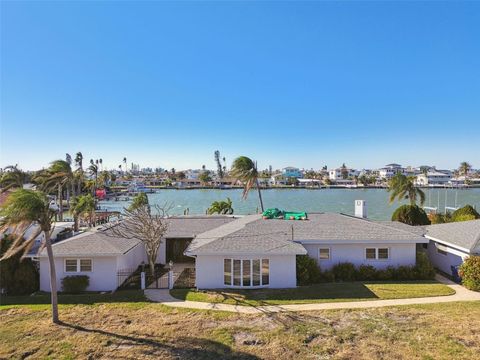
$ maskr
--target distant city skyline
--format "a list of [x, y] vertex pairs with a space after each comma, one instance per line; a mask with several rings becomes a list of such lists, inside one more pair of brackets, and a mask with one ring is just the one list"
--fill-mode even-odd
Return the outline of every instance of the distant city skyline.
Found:
[[411, 166], [430, 165], [453, 170], [464, 160], [480, 169], [480, 151], [477, 145], [480, 128], [480, 2], [7, 2], [0, 4], [0, 167], [17, 164], [26, 171], [46, 167], [50, 162], [81, 150], [85, 160], [102, 158], [106, 168], [116, 169], [124, 157], [142, 167], [214, 168], [213, 151], [219, 150], [229, 166], [236, 156], [245, 155], [257, 160], [259, 168], [294, 166], [304, 168], [339, 167], [342, 163], [355, 168], [378, 168], [393, 162]]

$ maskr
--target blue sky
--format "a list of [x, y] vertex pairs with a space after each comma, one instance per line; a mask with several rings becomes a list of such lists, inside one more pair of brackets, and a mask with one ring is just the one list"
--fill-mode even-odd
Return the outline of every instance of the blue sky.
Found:
[[82, 151], [86, 159], [101, 157], [109, 168], [117, 167], [123, 157], [140, 165], [183, 168], [214, 167], [213, 151], [219, 149], [229, 163], [236, 156], [244, 154], [257, 159], [260, 167], [294, 165], [307, 168], [334, 167], [344, 162], [353, 167], [378, 167], [391, 162], [414, 165], [431, 164], [440, 167], [456, 167], [463, 159], [480, 168], [480, 2], [114, 2], [3, 2], [1, 6], [1, 91], [0, 166], [17, 163], [24, 169], [40, 168], [52, 160]]

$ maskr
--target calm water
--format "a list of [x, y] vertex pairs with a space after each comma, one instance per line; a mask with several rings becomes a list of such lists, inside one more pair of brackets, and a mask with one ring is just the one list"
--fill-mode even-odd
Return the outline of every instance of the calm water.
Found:
[[[353, 214], [354, 210], [354, 200], [362, 199], [367, 201], [367, 210], [369, 218], [381, 220], [389, 220], [398, 203], [389, 205], [387, 191], [383, 189], [323, 189], [319, 190], [297, 189], [270, 189], [262, 192], [265, 208], [274, 207], [294, 211], [321, 212], [338, 212]], [[241, 200], [242, 191], [238, 189], [232, 190], [160, 190], [156, 193], [148, 195], [150, 204], [157, 204], [163, 206], [166, 202], [175, 205], [169, 214], [183, 214], [185, 209], [189, 208], [191, 214], [203, 214], [213, 201], [223, 200], [230, 196], [236, 214], [251, 214], [256, 212], [259, 206], [257, 190], [251, 192], [246, 200]], [[438, 206], [442, 212], [445, 206], [455, 206], [455, 200], [458, 207], [468, 204], [474, 205], [478, 210], [480, 206], [480, 188], [466, 190], [424, 189], [427, 197], [425, 206]], [[104, 201], [99, 204], [102, 209], [115, 210], [120, 210], [129, 205], [129, 202], [121, 201]]]

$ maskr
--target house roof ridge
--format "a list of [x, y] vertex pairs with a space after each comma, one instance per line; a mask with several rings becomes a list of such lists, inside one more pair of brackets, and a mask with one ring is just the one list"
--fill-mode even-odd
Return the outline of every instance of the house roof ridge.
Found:
[[[419, 236], [423, 236], [426, 234], [420, 235], [416, 234], [413, 232], [402, 229], [395, 227], [389, 225], [384, 222], [383, 223], [378, 221], [366, 218], [361, 218], [353, 215], [342, 213], [340, 213], [341, 215], [349, 217], [357, 220], [369, 222], [369, 223], [374, 224], [381, 227], [386, 228], [405, 233], [411, 235]], [[407, 226], [412, 226], [412, 225], [401, 223]], [[392, 222], [396, 222], [394, 221], [389, 221]], [[400, 223], [402, 222], [397, 222]]]

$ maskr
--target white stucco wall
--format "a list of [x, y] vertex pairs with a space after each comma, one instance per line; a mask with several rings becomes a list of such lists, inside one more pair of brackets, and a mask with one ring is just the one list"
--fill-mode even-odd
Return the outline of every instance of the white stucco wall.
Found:
[[[65, 272], [64, 263], [65, 258], [55, 258], [56, 273], [57, 277], [57, 287], [60, 292], [62, 290], [61, 281], [65, 276], [76, 275], [88, 275], [90, 279], [90, 284], [87, 290], [90, 291], [109, 291], [117, 289], [117, 261], [116, 257], [98, 257], [92, 258], [92, 272], [78, 272], [80, 273]], [[40, 258], [40, 289], [43, 291], [50, 292], [50, 285], [49, 264], [47, 258]]]
[[256, 258], [269, 259], [269, 268], [270, 278], [268, 287], [273, 288], [290, 288], [296, 286], [296, 255], [281, 256], [263, 255], [258, 255], [254, 257], [250, 256], [218, 256], [204, 255], [196, 257], [196, 286], [200, 289], [205, 289], [224, 288], [229, 287], [224, 285], [224, 258], [245, 259], [251, 259]]
[[125, 254], [117, 257], [117, 270], [137, 269], [139, 265], [143, 262], [148, 263], [146, 256], [145, 249], [143, 243], [139, 243], [138, 245]]
[[[433, 266], [448, 274], [452, 275], [451, 266], [457, 266], [463, 264], [463, 259], [467, 257], [468, 254], [455, 249], [449, 248], [449, 251], [453, 251], [455, 253], [453, 254], [449, 252], [445, 255], [438, 253], [434, 241], [430, 241], [428, 245], [427, 253], [430, 260]], [[447, 245], [443, 245], [444, 247]]]
[[[302, 243], [307, 251], [309, 256], [316, 259], [321, 269], [326, 270], [330, 269], [336, 264], [344, 262], [348, 262], [352, 263], [356, 266], [365, 265], [371, 265], [379, 269], [383, 269], [389, 266], [406, 266], [415, 265], [416, 259], [416, 244], [341, 244], [312, 244]], [[375, 247], [380, 248], [389, 247], [389, 260], [374, 260], [366, 259], [365, 254], [365, 248]], [[319, 248], [324, 248], [326, 247], [330, 248], [330, 260], [319, 260]]]

